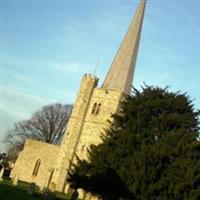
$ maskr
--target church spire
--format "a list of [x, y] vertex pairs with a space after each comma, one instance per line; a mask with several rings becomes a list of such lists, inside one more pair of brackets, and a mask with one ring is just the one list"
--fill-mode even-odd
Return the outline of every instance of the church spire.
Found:
[[132, 20], [128, 30], [125, 36], [115, 57], [108, 73], [107, 74], [102, 87], [106, 89], [114, 89], [119, 90], [127, 94], [130, 94], [133, 77], [136, 62], [139, 45], [140, 38], [142, 26], [144, 14], [146, 2], [146, 0], [141, 0], [140, 4], [133, 19]]

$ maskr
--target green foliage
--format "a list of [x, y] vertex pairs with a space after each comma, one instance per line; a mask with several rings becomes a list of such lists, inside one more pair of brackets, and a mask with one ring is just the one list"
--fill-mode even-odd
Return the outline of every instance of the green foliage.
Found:
[[[3, 200], [42, 200], [41, 195], [42, 197], [42, 191], [37, 191], [32, 195], [28, 195], [27, 191], [29, 186], [29, 184], [24, 182], [19, 181], [18, 185], [16, 186], [13, 185], [10, 179], [8, 179], [4, 178], [4, 180], [0, 182], [0, 199]], [[56, 193], [56, 196], [55, 200], [65, 200], [69, 199], [69, 195], [62, 193]]]
[[113, 115], [114, 120], [111, 124], [111, 128], [107, 130], [105, 135], [102, 135], [103, 143], [97, 146], [91, 145], [89, 152], [89, 161], [81, 160], [79, 158], [77, 163], [70, 171], [68, 180], [73, 188], [81, 188], [104, 199], [116, 200], [122, 197], [139, 200], [196, 200], [200, 199], [200, 143], [197, 139], [199, 136], [199, 111], [194, 110], [192, 102], [189, 97], [185, 94], [169, 92], [167, 88], [157, 88], [146, 86], [140, 92], [135, 89], [133, 96], [127, 96], [122, 103], [119, 112]]

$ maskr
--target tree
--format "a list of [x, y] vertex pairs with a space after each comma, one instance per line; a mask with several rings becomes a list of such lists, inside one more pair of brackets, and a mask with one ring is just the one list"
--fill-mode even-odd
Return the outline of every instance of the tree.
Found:
[[0, 166], [3, 165], [3, 164], [7, 157], [7, 153], [0, 153]]
[[59, 144], [62, 138], [65, 131], [66, 125], [69, 119], [72, 109], [72, 105], [64, 105], [57, 103], [58, 104], [53, 104], [42, 107], [42, 108], [33, 114], [31, 118], [27, 120], [21, 121], [15, 124], [13, 129], [9, 131], [5, 139], [5, 143], [7, 144], [9, 156], [10, 159], [13, 160], [16, 158], [16, 154], [23, 148], [23, 144], [26, 139], [32, 139], [53, 144]]
[[134, 200], [172, 200], [176, 199], [181, 200], [196, 200], [200, 199], [200, 143], [198, 139], [199, 135], [199, 118], [200, 112], [194, 109], [192, 102], [189, 97], [185, 94], [169, 92], [167, 88], [163, 88], [145, 86], [141, 92], [135, 89], [132, 96], [127, 96], [122, 104], [119, 112], [113, 115], [113, 121], [110, 128], [106, 130], [106, 134], [102, 135], [103, 143], [96, 146], [92, 144], [88, 150], [89, 160], [82, 160], [77, 157], [77, 163], [73, 165], [70, 171], [68, 180], [72, 188], [81, 188], [103, 199], [116, 200], [122, 197]]

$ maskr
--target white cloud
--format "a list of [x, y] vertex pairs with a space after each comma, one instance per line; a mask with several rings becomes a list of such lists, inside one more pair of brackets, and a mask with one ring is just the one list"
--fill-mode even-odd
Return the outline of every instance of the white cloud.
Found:
[[28, 119], [31, 115], [34, 112], [42, 106], [50, 102], [49, 100], [44, 98], [44, 97], [34, 95], [20, 91], [18, 88], [14, 88], [2, 87], [1, 96], [2, 94], [2, 101], [0, 106], [1, 114], [0, 140], [0, 145], [2, 146], [3, 139], [6, 134], [8, 129], [12, 128], [12, 127], [16, 122], [21, 120]]
[[30, 116], [31, 112], [32, 111], [40, 106], [45, 104], [48, 103], [48, 100], [43, 98], [43, 97], [33, 95], [20, 91], [16, 88], [11, 88], [3, 87], [2, 96], [3, 94], [3, 102], [1, 106], [1, 110], [2, 108], [5, 112], [10, 114], [11, 115], [20, 119], [23, 119], [29, 116]]
[[27, 58], [5, 54], [7, 55], [3, 55], [2, 59], [3, 69], [5, 64], [5, 66], [8, 65], [13, 67], [11, 68], [17, 67], [21, 69], [25, 68], [28, 69], [41, 69], [41, 67], [51, 67], [54, 63], [53, 61], [49, 60], [38, 60]]
[[[30, 68], [31, 71], [37, 70], [41, 70], [42, 67], [45, 67], [45, 69], [50, 69], [57, 70], [62, 72], [71, 73], [92, 73], [93, 68], [92, 67], [93, 65], [85, 63], [71, 62], [66, 62], [64, 63], [49, 59], [49, 60], [32, 60], [21, 57], [17, 57], [10, 55], [4, 55], [3, 64], [22, 68]], [[27, 82], [31, 80], [27, 78], [26, 77], [19, 74], [20, 73], [16, 73], [11, 75], [16, 79], [20, 81]], [[4, 71], [6, 72], [7, 70], [5, 67]]]

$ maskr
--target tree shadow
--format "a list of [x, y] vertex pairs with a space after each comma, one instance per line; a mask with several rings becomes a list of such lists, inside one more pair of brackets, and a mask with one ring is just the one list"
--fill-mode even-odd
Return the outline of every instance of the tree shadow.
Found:
[[[71, 187], [75, 189], [81, 188], [85, 190], [85, 191], [97, 196], [104, 200], [117, 200], [121, 198], [122, 199], [129, 199], [134, 200], [134, 197], [120, 177], [118, 175], [115, 170], [111, 168], [106, 168], [108, 169], [103, 170], [99, 173], [97, 173], [93, 175], [82, 176], [74, 175], [76, 176], [71, 175], [70, 181], [71, 183]], [[76, 181], [73, 180], [76, 179]]]
[[[52, 195], [52, 199], [58, 200], [62, 200], [67, 199], [67, 195], [54, 193], [46, 190], [42, 191], [39, 191], [39, 188], [36, 184], [35, 189], [35, 191], [30, 195], [28, 192], [30, 184], [23, 182], [19, 181], [18, 185], [16, 186], [13, 185], [10, 179], [4, 179], [4, 181], [0, 182], [0, 199], [3, 200], [40, 200], [45, 199], [45, 195], [48, 191], [50, 194], [51, 197]], [[60, 197], [61, 195], [64, 197]], [[58, 195], [59, 197], [57, 197]]]
[[32, 195], [31, 196], [27, 194], [27, 189], [25, 187], [15, 186], [6, 184], [2, 184], [1, 182], [0, 187], [0, 199], [5, 200], [14, 200], [18, 199], [23, 200], [39, 200], [41, 196], [39, 193], [35, 193]]

